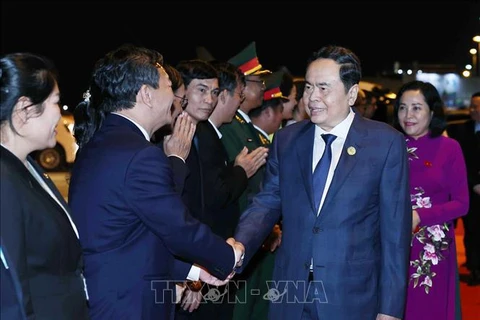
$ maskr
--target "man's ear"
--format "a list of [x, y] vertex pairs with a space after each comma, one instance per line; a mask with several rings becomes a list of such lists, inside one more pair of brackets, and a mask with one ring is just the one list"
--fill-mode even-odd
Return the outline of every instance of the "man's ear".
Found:
[[348, 100], [349, 106], [353, 106], [354, 105], [357, 98], [358, 93], [359, 89], [359, 88], [358, 84], [355, 84], [349, 89], [348, 94]]
[[137, 94], [137, 99], [147, 106], [151, 107], [153, 106], [152, 99], [153, 101], [152, 91], [150, 87], [146, 85], [142, 85], [138, 93]]
[[221, 91], [219, 95], [219, 99], [224, 105], [225, 103], [227, 98], [226, 95], [228, 94], [228, 90], [226, 89], [225, 89]]
[[273, 118], [275, 115], [274, 110], [271, 108], [269, 107], [267, 108], [262, 111], [268, 119]]

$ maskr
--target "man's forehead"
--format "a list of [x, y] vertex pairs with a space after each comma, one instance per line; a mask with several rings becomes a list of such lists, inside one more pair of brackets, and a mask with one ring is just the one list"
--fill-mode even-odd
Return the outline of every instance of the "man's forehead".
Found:
[[306, 81], [312, 84], [313, 83], [318, 84], [316, 83], [332, 84], [340, 80], [339, 74], [340, 66], [334, 61], [330, 59], [320, 59], [315, 61], [310, 64], [307, 70], [306, 77], [305, 76]]
[[198, 86], [207, 88], [212, 89], [218, 88], [218, 80], [217, 78], [214, 78], [210, 79], [192, 79], [188, 87], [198, 87]]

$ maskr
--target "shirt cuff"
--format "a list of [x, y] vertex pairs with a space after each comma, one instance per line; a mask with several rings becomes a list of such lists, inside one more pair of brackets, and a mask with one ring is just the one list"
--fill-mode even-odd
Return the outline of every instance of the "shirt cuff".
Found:
[[198, 281], [200, 276], [200, 270], [201, 270], [198, 266], [194, 265], [193, 264], [187, 276], [187, 280], [196, 281]]
[[168, 157], [172, 157], [170, 156], [176, 157], [183, 161], [183, 163], [185, 163], [185, 159], [184, 159], [181, 157], [175, 154], [171, 154], [169, 155], [168, 156]]

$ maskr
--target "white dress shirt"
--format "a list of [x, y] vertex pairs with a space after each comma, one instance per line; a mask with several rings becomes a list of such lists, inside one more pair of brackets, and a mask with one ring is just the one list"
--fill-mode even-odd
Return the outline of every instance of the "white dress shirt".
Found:
[[350, 112], [345, 119], [336, 126], [329, 132], [322, 129], [318, 126], [315, 126], [315, 135], [313, 149], [312, 172], [313, 173], [317, 164], [321, 158], [324, 152], [326, 143], [320, 135], [329, 133], [335, 135], [337, 138], [333, 142], [331, 146], [332, 150], [332, 159], [325, 186], [319, 207], [317, 214], [318, 215], [322, 207], [334, 175], [335, 170], [339, 161], [344, 145], [347, 136], [355, 115], [351, 108]]
[[210, 119], [208, 119], [208, 121], [214, 129], [216, 132], [219, 139], [223, 138], [222, 137], [222, 134], [221, 133], [218, 129]]

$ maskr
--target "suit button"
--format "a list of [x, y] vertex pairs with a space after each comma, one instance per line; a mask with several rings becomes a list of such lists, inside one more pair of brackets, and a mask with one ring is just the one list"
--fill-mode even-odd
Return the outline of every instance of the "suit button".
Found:
[[314, 227], [312, 231], [313, 231], [314, 234], [317, 234], [321, 231], [319, 227]]

